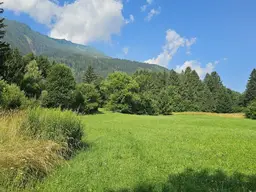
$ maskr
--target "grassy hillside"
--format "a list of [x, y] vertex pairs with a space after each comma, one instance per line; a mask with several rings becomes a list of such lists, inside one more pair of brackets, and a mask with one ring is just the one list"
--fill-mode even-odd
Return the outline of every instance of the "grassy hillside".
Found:
[[51, 38], [34, 31], [26, 25], [18, 22], [9, 20], [5, 20], [7, 33], [6, 32], [5, 40], [14, 48], [18, 48], [22, 54], [26, 54], [32, 52], [37, 55], [45, 55], [59, 62], [62, 62], [72, 67], [77, 76], [77, 79], [80, 80], [83, 73], [89, 65], [93, 66], [97, 72], [103, 76], [105, 76], [109, 73], [117, 70], [122, 71], [129, 73], [135, 72], [138, 68], [147, 69], [154, 71], [161, 71], [165, 69], [161, 67], [156, 65], [151, 65], [143, 63], [117, 59], [111, 58], [107, 56], [103, 53], [98, 50], [94, 49], [93, 47], [80, 45], [64, 40], [60, 40]]
[[58, 192], [67, 191], [186, 191], [254, 191], [256, 188], [256, 157], [256, 129], [254, 121], [238, 118], [232, 118], [203, 115], [181, 115], [152, 117], [148, 116], [139, 116], [108, 113], [83, 117], [84, 121], [86, 125], [85, 130], [87, 134], [86, 140], [91, 147], [79, 154], [65, 166], [59, 169], [42, 184], [38, 186], [38, 191], [54, 191]]

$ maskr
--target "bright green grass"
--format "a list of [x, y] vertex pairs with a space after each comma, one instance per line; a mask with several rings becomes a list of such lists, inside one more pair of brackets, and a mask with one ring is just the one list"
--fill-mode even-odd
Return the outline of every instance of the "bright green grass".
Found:
[[[256, 173], [256, 122], [251, 120], [219, 117], [200, 115], [183, 115], [151, 117], [147, 116], [138, 116], [108, 113], [98, 115], [82, 117], [86, 125], [85, 130], [87, 134], [86, 141], [91, 146], [73, 158], [68, 164], [58, 169], [55, 173], [48, 177], [44, 183], [38, 186], [38, 190], [59, 192], [68, 191], [103, 191], [110, 190], [117, 191], [123, 189], [131, 189], [143, 192], [142, 188], [134, 189], [140, 185], [155, 185], [154, 189], [145, 187], [144, 191], [159, 191], [164, 190], [157, 186], [167, 181], [169, 175], [172, 175], [177, 182], [190, 182], [185, 185], [196, 185], [198, 181], [202, 186], [197, 189], [200, 191], [202, 187], [206, 187], [205, 191], [210, 191], [209, 186], [201, 181], [206, 179], [209, 184], [218, 178], [222, 180], [218, 185], [218, 189], [224, 191], [225, 185], [241, 185], [240, 188], [231, 188], [229, 189], [240, 191], [244, 190], [243, 183], [237, 184], [232, 180], [232, 176], [236, 172], [242, 173], [250, 176], [251, 182], [249, 184], [254, 191], [256, 181], [256, 177], [252, 178]], [[220, 170], [224, 173], [219, 173], [212, 177], [208, 175], [216, 170]], [[174, 191], [188, 191], [188, 189], [176, 187]], [[186, 177], [182, 180], [178, 174], [183, 172]], [[184, 171], [186, 168], [192, 168], [194, 172]], [[211, 173], [202, 171], [206, 169]], [[220, 186], [224, 180], [227, 182]], [[194, 187], [192, 191], [196, 191]]]

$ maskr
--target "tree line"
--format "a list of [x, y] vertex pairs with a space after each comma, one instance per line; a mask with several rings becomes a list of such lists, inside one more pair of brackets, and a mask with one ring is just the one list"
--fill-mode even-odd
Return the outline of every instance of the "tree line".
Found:
[[[173, 112], [195, 111], [202, 112], [231, 113], [241, 112], [256, 99], [256, 68], [252, 71], [246, 90], [243, 94], [234, 91], [225, 87], [222, 82], [220, 77], [217, 72], [213, 72], [205, 76], [204, 80], [201, 80], [196, 71], [189, 67], [180, 74], [172, 70], [166, 70], [162, 72], [155, 72], [148, 70], [139, 70], [130, 76], [126, 73], [117, 71], [109, 74], [106, 79], [96, 74], [92, 66], [85, 71], [81, 83], [77, 83], [75, 79], [74, 72], [71, 68], [65, 65], [50, 61], [46, 56], [37, 56], [32, 53], [22, 56], [17, 49], [11, 49], [9, 45], [2, 41], [5, 33], [4, 19], [0, 19], [0, 107], [7, 109], [20, 108], [34, 105], [51, 108], [71, 109], [77, 112], [87, 114], [97, 112], [99, 107], [104, 107], [112, 111], [131, 114], [164, 115], [169, 115]], [[4, 12], [1, 8], [0, 13]]]

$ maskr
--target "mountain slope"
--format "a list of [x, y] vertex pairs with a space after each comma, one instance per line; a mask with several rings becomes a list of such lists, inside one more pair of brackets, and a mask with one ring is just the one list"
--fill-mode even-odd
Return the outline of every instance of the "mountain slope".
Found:
[[5, 24], [7, 25], [6, 32], [5, 40], [10, 43], [12, 47], [17, 47], [23, 55], [32, 52], [38, 55], [44, 54], [45, 55], [55, 55], [57, 52], [57, 56], [62, 56], [63, 54], [67, 55], [78, 54], [90, 56], [107, 57], [103, 53], [91, 47], [75, 44], [71, 42], [64, 40], [60, 40], [51, 38], [34, 31], [31, 28], [24, 24], [20, 23], [16, 21], [9, 20], [5, 20]]
[[14, 48], [18, 48], [23, 55], [32, 52], [37, 55], [44, 55], [49, 57], [53, 60], [64, 63], [71, 67], [74, 71], [76, 75], [77, 80], [80, 81], [84, 72], [90, 64], [93, 66], [96, 72], [105, 77], [109, 73], [115, 71], [123, 71], [128, 73], [132, 73], [139, 69], [148, 69], [154, 71], [161, 71], [165, 69], [165, 68], [155, 65], [151, 65], [139, 62], [111, 58], [105, 55], [101, 52], [89, 46], [86, 46], [75, 44], [69, 41], [63, 40], [54, 39], [34, 31], [26, 25], [18, 22], [17, 21], [5, 20], [6, 28], [6, 33], [5, 40]]

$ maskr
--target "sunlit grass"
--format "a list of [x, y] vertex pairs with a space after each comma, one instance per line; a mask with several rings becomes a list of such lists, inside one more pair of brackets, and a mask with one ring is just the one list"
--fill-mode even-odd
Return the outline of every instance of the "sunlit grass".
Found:
[[[256, 188], [256, 181], [254, 176], [256, 173], [256, 131], [255, 121], [239, 118], [226, 118], [213, 115], [193, 114], [154, 117], [150, 116], [144, 116], [128, 115], [106, 112], [108, 113], [83, 117], [87, 136], [86, 141], [90, 147], [71, 160], [68, 165], [59, 169], [53, 174], [42, 184], [37, 186], [38, 191], [113, 191], [163, 191], [165, 185], [170, 187], [168, 191], [200, 191], [200, 186], [204, 188], [204, 191], [248, 191]], [[185, 171], [188, 169], [193, 169], [193, 171]]]
[[58, 152], [61, 148], [61, 146], [51, 141], [36, 140], [25, 136], [20, 127], [21, 127], [22, 122], [26, 115], [25, 112], [0, 112], [0, 190], [6, 191], [18, 187], [22, 188], [29, 185], [33, 185], [37, 181], [41, 179], [45, 176], [57, 166], [62, 160]]

